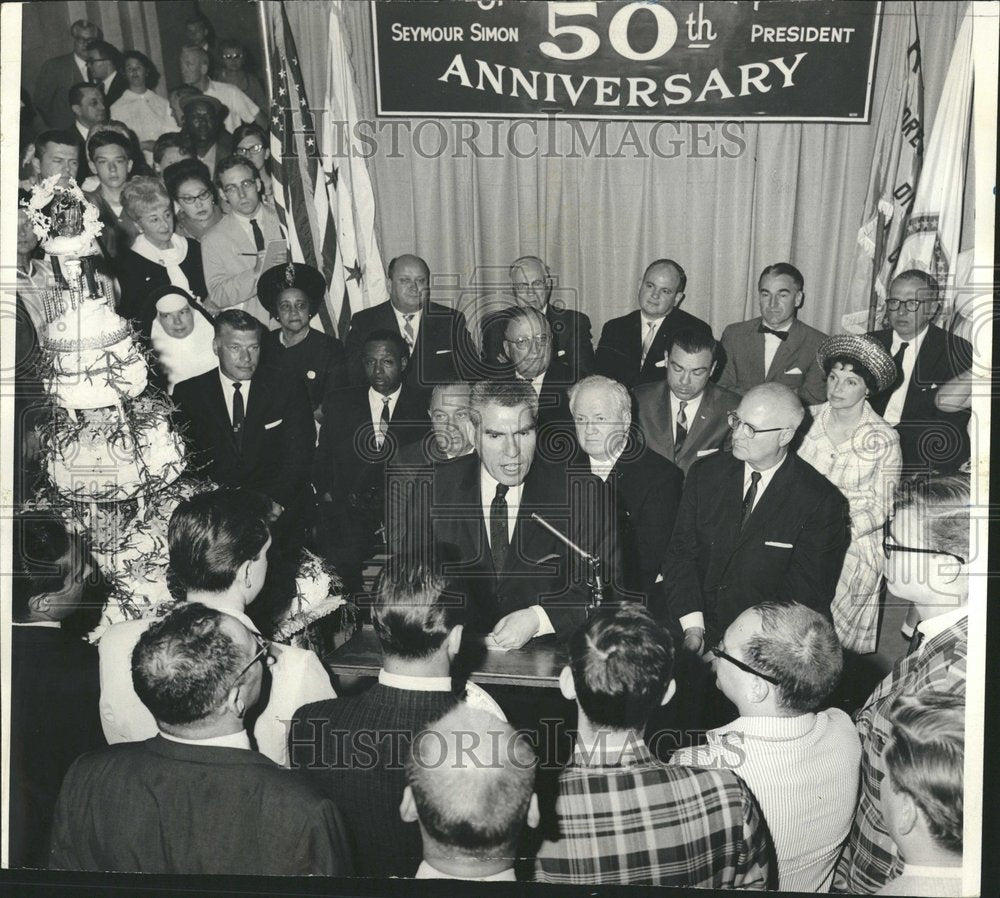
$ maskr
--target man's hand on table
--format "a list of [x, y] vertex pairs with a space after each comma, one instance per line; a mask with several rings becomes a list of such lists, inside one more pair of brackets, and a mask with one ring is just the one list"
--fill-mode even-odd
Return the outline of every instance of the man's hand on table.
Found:
[[492, 635], [497, 644], [504, 649], [511, 650], [519, 649], [533, 638], [539, 630], [539, 622], [537, 613], [531, 607], [510, 613], [501, 619], [493, 628]]

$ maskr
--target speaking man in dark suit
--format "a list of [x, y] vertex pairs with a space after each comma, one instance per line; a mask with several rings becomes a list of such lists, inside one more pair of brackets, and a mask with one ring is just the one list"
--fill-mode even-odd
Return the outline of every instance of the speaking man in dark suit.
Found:
[[605, 323], [596, 354], [596, 371], [631, 388], [635, 385], [664, 379], [661, 367], [665, 348], [673, 333], [682, 328], [702, 328], [710, 333], [710, 328], [706, 323], [679, 308], [685, 297], [686, 275], [679, 263], [669, 259], [659, 259], [650, 264], [644, 273], [638, 289], [638, 310]]
[[665, 356], [666, 380], [638, 385], [633, 391], [638, 410], [639, 424], [647, 445], [677, 465], [685, 474], [697, 459], [729, 447], [730, 432], [727, 415], [739, 405], [739, 395], [711, 383], [710, 379], [716, 367], [717, 343], [710, 333], [700, 329], [683, 328], [675, 332], [667, 346]]
[[435, 466], [431, 501], [411, 503], [410, 531], [421, 536], [423, 551], [434, 550], [438, 566], [467, 610], [467, 624], [471, 632], [488, 633], [504, 648], [518, 648], [534, 637], [552, 633], [565, 636], [584, 619], [589, 596], [585, 570], [562, 542], [531, 517], [535, 512], [586, 550], [611, 563], [613, 547], [601, 516], [602, 485], [590, 474], [581, 474], [573, 481], [565, 467], [535, 457], [537, 398], [530, 384], [520, 381], [483, 381], [472, 386], [471, 415], [476, 452]]
[[804, 280], [800, 271], [789, 263], [777, 263], [764, 269], [758, 281], [758, 297], [761, 316], [747, 321], [730, 324], [723, 332], [721, 340], [726, 359], [718, 384], [741, 395], [760, 383], [781, 383], [795, 391], [806, 405], [826, 402], [825, 374], [816, 357], [818, 347], [827, 338], [826, 334], [799, 321], [796, 314], [804, 303]]
[[93, 598], [86, 592], [94, 569], [87, 547], [78, 536], [67, 531], [64, 521], [47, 511], [15, 514], [13, 521], [12, 622], [11, 642], [9, 838], [9, 866], [46, 868], [52, 816], [63, 777], [78, 755], [105, 745], [98, 708], [100, 692], [97, 649], [86, 640], [63, 629], [61, 624]]
[[622, 593], [629, 593], [652, 606], [662, 605], [662, 574], [667, 548], [681, 496], [683, 475], [678, 467], [635, 437], [631, 430], [631, 397], [621, 384], [599, 375], [584, 379], [570, 390], [570, 404], [575, 423], [577, 439], [584, 458], [576, 461], [607, 484], [608, 520], [615, 523], [621, 567], [604, 575]]
[[570, 369], [574, 381], [594, 372], [594, 360], [590, 319], [586, 314], [568, 307], [562, 296], [552, 300], [554, 280], [548, 268], [540, 258], [528, 255], [518, 258], [510, 265], [509, 274], [517, 305], [492, 314], [483, 322], [483, 359], [488, 366], [503, 362], [503, 342], [506, 329], [506, 321], [517, 307], [531, 307], [541, 312], [549, 323], [553, 345], [553, 357]]
[[203, 464], [203, 473], [220, 485], [242, 487], [262, 493], [270, 502], [270, 514], [276, 543], [285, 551], [295, 551], [301, 546], [303, 530], [309, 517], [312, 495], [310, 472], [316, 436], [312, 411], [304, 385], [293, 378], [259, 364], [261, 326], [256, 318], [241, 310], [225, 310], [215, 317], [213, 347], [220, 367], [175, 385], [173, 395], [179, 422], [184, 428], [190, 451]]
[[409, 359], [408, 346], [395, 330], [377, 330], [370, 332], [364, 344], [362, 360], [367, 384], [331, 391], [323, 401], [323, 420], [314, 468], [314, 481], [320, 500], [319, 540], [325, 555], [331, 559], [349, 591], [361, 590], [362, 564], [376, 547], [376, 534], [385, 518], [384, 506], [386, 466], [401, 446], [422, 441], [429, 427], [424, 396], [415, 386], [403, 380]]
[[408, 254], [392, 259], [387, 268], [389, 300], [373, 307], [356, 312], [352, 317], [346, 340], [350, 381], [355, 385], [366, 385], [366, 379], [362, 359], [364, 346], [371, 332], [377, 330], [392, 330], [406, 341], [410, 351], [405, 381], [424, 392], [425, 404], [434, 385], [466, 378], [475, 367], [478, 355], [472, 343], [464, 314], [430, 300], [430, 272], [427, 263], [417, 256]]
[[55, 812], [50, 867], [63, 870], [240, 875], [346, 875], [352, 871], [343, 822], [335, 804], [251, 747], [245, 723], [259, 702], [265, 667], [271, 663], [271, 646], [233, 616], [197, 603], [186, 603], [143, 632], [132, 655], [132, 677], [137, 694], [156, 720], [159, 734], [145, 741], [114, 745], [78, 758], [66, 776]]
[[900, 273], [892, 281], [887, 302], [888, 327], [872, 334], [894, 358], [898, 373], [893, 388], [872, 398], [872, 408], [899, 431], [904, 472], [954, 471], [970, 457], [968, 426], [970, 415], [968, 411], [945, 412], [938, 409], [934, 401], [939, 387], [971, 367], [972, 346], [962, 338], [952, 335], [932, 323], [941, 308], [939, 285], [933, 277], [916, 269]]
[[848, 500], [823, 476], [787, 448], [804, 416], [804, 408], [790, 388], [780, 384], [764, 384], [750, 389], [729, 419], [733, 432], [732, 452], [719, 452], [697, 462], [689, 471], [666, 560], [666, 591], [671, 623], [681, 627], [686, 648], [699, 654], [713, 646], [739, 614], [762, 601], [797, 601], [828, 615], [849, 538]]
[[87, 50], [90, 42], [102, 37], [101, 28], [86, 20], [80, 19], [73, 22], [70, 30], [73, 42], [73, 52], [48, 59], [42, 66], [37, 77], [33, 103], [51, 129], [69, 129], [73, 127], [74, 115], [68, 100], [69, 89], [77, 83], [89, 81], [90, 77], [87, 66]]

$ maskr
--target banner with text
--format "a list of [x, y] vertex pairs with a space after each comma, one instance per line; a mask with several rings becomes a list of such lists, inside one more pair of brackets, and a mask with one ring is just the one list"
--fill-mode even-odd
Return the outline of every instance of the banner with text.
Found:
[[536, 2], [532, 0], [438, 0], [434, 2], [372, 0], [378, 112], [382, 116], [527, 117], [781, 121], [868, 122], [882, 2], [827, 0], [770, 0], [766, 2]]

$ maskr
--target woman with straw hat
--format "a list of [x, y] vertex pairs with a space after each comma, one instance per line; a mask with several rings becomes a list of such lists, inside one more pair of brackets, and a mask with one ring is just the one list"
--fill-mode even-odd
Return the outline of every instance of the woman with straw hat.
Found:
[[837, 486], [850, 503], [851, 539], [831, 608], [836, 630], [844, 648], [862, 655], [876, 651], [880, 585], [885, 564], [881, 546], [882, 528], [891, 511], [894, 493], [900, 479], [901, 461], [898, 433], [872, 410], [867, 398], [891, 387], [896, 376], [895, 363], [883, 347], [871, 337], [845, 334], [830, 337], [820, 346], [816, 356], [826, 375], [827, 402], [809, 408], [814, 420], [797, 453]]

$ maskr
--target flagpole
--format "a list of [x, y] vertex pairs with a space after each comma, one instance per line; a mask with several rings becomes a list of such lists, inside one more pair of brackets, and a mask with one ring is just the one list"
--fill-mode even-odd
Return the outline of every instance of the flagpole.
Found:
[[273, 76], [270, 47], [270, 42], [268, 38], [269, 32], [265, 4], [268, 0], [258, 0], [257, 7], [263, 51], [267, 94], [269, 108], [274, 101], [273, 92]]
[[872, 278], [870, 290], [867, 329], [868, 333], [875, 330], [878, 301], [877, 288], [878, 281], [884, 261], [883, 259], [885, 236], [885, 214], [879, 209], [877, 216], [875, 234], [875, 245], [872, 270]]

